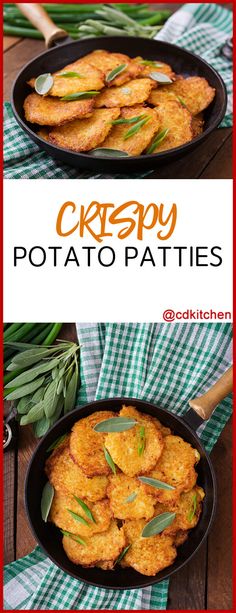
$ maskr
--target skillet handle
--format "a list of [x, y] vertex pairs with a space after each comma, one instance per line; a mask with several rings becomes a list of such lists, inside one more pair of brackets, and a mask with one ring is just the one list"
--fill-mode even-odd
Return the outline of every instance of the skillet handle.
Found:
[[16, 3], [19, 9], [37, 29], [43, 34], [47, 48], [51, 47], [56, 40], [66, 38], [68, 35], [66, 31], [57, 27], [53, 22], [44, 9], [40, 4], [26, 3]]
[[189, 401], [189, 405], [202, 420], [206, 420], [210, 418], [214, 410], [219, 403], [227, 396], [232, 392], [233, 388], [233, 367], [231, 366], [220, 378], [206, 393], [200, 396]]

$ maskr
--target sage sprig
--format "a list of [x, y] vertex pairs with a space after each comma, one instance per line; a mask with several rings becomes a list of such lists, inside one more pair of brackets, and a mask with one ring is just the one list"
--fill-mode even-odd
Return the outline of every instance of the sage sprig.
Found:
[[142, 482], [147, 485], [149, 485], [157, 489], [174, 490], [176, 488], [164, 482], [158, 480], [154, 478], [142, 476], [139, 476], [138, 479]]
[[152, 72], [147, 76], [153, 80], [159, 83], [164, 84], [169, 84], [173, 83], [172, 79], [167, 75], [163, 73], [157, 72]]
[[51, 507], [54, 495], [54, 489], [50, 482], [48, 481], [45, 485], [42, 492], [41, 503], [41, 515], [44, 522], [47, 522], [48, 517]]
[[57, 448], [66, 438], [69, 435], [65, 434], [59, 437], [51, 444], [47, 450], [47, 452], [50, 452]]
[[133, 418], [125, 417], [113, 417], [115, 418], [110, 418], [106, 420], [104, 420], [96, 424], [93, 429], [97, 432], [104, 433], [118, 432], [122, 432], [130, 429], [134, 427], [137, 423]]
[[122, 64], [115, 68], [107, 74], [106, 79], [105, 79], [107, 83], [111, 82], [112, 81], [119, 75], [127, 68], [127, 64]]
[[155, 517], [150, 521], [146, 525], [144, 528], [142, 532], [142, 537], [146, 537], [145, 538], [149, 537], [154, 536], [160, 533], [167, 527], [172, 524], [174, 520], [176, 515], [175, 513], [165, 512]]
[[4, 386], [4, 396], [9, 400], [16, 401], [17, 414], [21, 417], [19, 425], [34, 424], [34, 432], [36, 436], [43, 436], [47, 431], [57, 420], [62, 412], [67, 413], [74, 408], [76, 400], [76, 394], [79, 382], [79, 374], [78, 357], [79, 346], [75, 343], [61, 341], [53, 346], [43, 347], [36, 345], [25, 344], [23, 349], [21, 343], [15, 343], [13, 348], [19, 350], [7, 368], [11, 371], [22, 371]]
[[192, 502], [192, 507], [189, 513], [188, 517], [188, 521], [191, 523], [195, 515], [197, 506], [197, 494], [194, 494]]
[[105, 148], [100, 147], [102, 148], [97, 148], [89, 151], [90, 155], [94, 156], [95, 157], [105, 157], [109, 158], [112, 157], [118, 158], [127, 157], [130, 155], [126, 152], [121, 150], [117, 150], [109, 148]]
[[45, 95], [49, 92], [53, 85], [53, 78], [51, 74], [49, 73], [45, 73], [40, 75], [36, 78], [34, 88], [35, 86], [35, 91], [40, 95]]
[[126, 140], [133, 136], [152, 118], [150, 116], [146, 116], [146, 117], [138, 122], [132, 127], [128, 130], [124, 136], [124, 140]]
[[112, 458], [110, 454], [106, 448], [104, 446], [104, 455], [107, 462], [113, 473], [114, 474], [116, 474], [116, 468]]
[[124, 501], [124, 503], [129, 503], [133, 502], [136, 498], [137, 497], [137, 493], [135, 492], [131, 493]]

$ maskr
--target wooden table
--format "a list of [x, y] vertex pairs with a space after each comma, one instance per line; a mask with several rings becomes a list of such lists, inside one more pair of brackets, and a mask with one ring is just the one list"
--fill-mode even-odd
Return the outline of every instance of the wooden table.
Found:
[[[231, 559], [232, 534], [231, 513], [232, 504], [231, 497], [231, 487], [232, 479], [231, 470], [232, 456], [231, 421], [229, 421], [215, 447], [211, 455], [216, 473], [218, 485], [218, 502], [216, 518], [211, 532], [207, 540], [191, 562], [175, 575], [170, 581], [168, 608], [172, 610], [218, 609], [229, 610], [232, 606], [232, 582]], [[5, 517], [4, 526], [4, 539], [5, 559], [6, 563], [19, 558], [29, 553], [35, 547], [35, 542], [28, 524], [24, 506], [24, 483], [26, 471], [36, 444], [30, 426], [19, 429], [18, 448], [4, 453], [4, 478], [5, 490], [4, 513]], [[76, 340], [75, 324], [65, 324], [60, 334], [61, 338]]]
[[[148, 178], [173, 178], [182, 179], [183, 178], [222, 179], [232, 178], [232, 128], [223, 128], [214, 130], [205, 142], [200, 145], [186, 156], [181, 159], [174, 161], [170, 161], [151, 173]], [[9, 100], [13, 81], [20, 70], [25, 64], [45, 49], [44, 41], [8, 37], [4, 37], [4, 99]], [[158, 4], [159, 7], [170, 8], [173, 10], [179, 8], [180, 4]], [[227, 3], [226, 7], [230, 8], [231, 4]]]

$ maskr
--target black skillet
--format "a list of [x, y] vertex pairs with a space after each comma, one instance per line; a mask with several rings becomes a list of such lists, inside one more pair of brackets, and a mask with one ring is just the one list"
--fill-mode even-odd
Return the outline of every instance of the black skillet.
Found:
[[[168, 578], [187, 563], [197, 551], [207, 535], [213, 520], [216, 506], [216, 481], [213, 467], [210, 459], [195, 431], [204, 420], [209, 418], [216, 405], [232, 391], [232, 369], [229, 369], [207, 393], [200, 397], [189, 402], [191, 408], [183, 418], [148, 402], [134, 398], [112, 398], [93, 402], [76, 409], [58, 421], [40, 442], [33, 455], [27, 472], [25, 491], [25, 503], [30, 525], [36, 539], [49, 558], [61, 569], [75, 578], [87, 583], [101, 587], [115, 589], [129, 589], [145, 587]], [[119, 567], [112, 571], [105, 571], [98, 568], [84, 568], [73, 564], [65, 554], [61, 542], [61, 533], [56, 527], [49, 523], [44, 523], [41, 518], [40, 505], [42, 490], [46, 480], [44, 469], [45, 461], [48, 456], [47, 450], [56, 439], [70, 430], [76, 421], [96, 411], [107, 410], [119, 411], [122, 404], [132, 404], [140, 411], [156, 417], [166, 426], [170, 427], [174, 434], [179, 435], [200, 452], [200, 460], [197, 466], [198, 482], [204, 489], [205, 495], [202, 514], [197, 525], [190, 533], [188, 540], [178, 548], [178, 554], [174, 564], [159, 573], [154, 577], [147, 577], [130, 568], [126, 569]]]
[[[36, 4], [18, 4], [18, 6], [30, 20], [44, 35], [48, 47], [54, 44], [53, 48], [41, 54], [24, 66], [16, 78], [13, 87], [11, 100], [13, 111], [17, 121], [30, 138], [36, 142], [40, 148], [45, 150], [48, 154], [59, 159], [69, 165], [104, 172], [117, 171], [126, 172], [157, 168], [160, 163], [176, 158], [180, 158], [206, 139], [209, 134], [219, 125], [223, 118], [226, 110], [227, 95], [224, 83], [219, 74], [205, 61], [200, 57], [186, 50], [166, 42], [134, 37], [103, 37], [74, 41], [62, 30], [57, 28], [49, 18], [42, 7]], [[54, 145], [37, 136], [38, 127], [26, 121], [24, 116], [23, 105], [24, 100], [31, 89], [27, 84], [28, 80], [43, 73], [53, 72], [97, 49], [104, 49], [115, 52], [120, 52], [133, 57], [140, 55], [146, 59], [162, 61], [171, 65], [176, 73], [188, 76], [198, 75], [206, 78], [210, 85], [215, 88], [216, 92], [215, 98], [204, 114], [205, 123], [204, 132], [189, 143], [161, 153], [123, 158], [95, 158], [88, 154], [73, 152]]]

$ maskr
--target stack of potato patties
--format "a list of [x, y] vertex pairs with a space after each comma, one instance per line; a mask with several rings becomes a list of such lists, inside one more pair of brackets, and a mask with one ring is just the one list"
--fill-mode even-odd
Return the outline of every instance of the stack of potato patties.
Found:
[[[175, 74], [171, 66], [157, 60], [149, 61], [141, 57], [131, 58], [126, 55], [102, 50], [96, 50], [61, 69], [53, 74], [53, 84], [47, 95], [41, 95], [35, 92], [29, 94], [24, 101], [24, 109], [26, 121], [43, 126], [38, 133], [40, 137], [61, 148], [77, 152], [88, 152], [98, 148], [103, 148], [121, 151], [131, 156], [149, 153], [150, 145], [153, 153], [170, 149], [190, 141], [202, 132], [204, 124], [202, 112], [212, 101], [215, 95], [215, 91], [204, 78], [197, 76], [187, 78]], [[32, 78], [28, 83], [34, 90], [36, 79]], [[162, 138], [156, 140], [159, 133]]]
[[[85, 566], [97, 566], [105, 570], [113, 569], [118, 562], [124, 567], [132, 567], [143, 575], [154, 576], [162, 569], [172, 564], [177, 554], [176, 547], [185, 541], [191, 528], [195, 527], [199, 520], [204, 492], [197, 484], [197, 474], [194, 468], [200, 457], [198, 451], [180, 437], [173, 434], [155, 418], [139, 412], [132, 406], [123, 406], [118, 414], [111, 411], [98, 411], [75, 423], [70, 434], [57, 446], [46, 462], [45, 470], [49, 480], [54, 488], [54, 495], [49, 518], [63, 533], [62, 543], [67, 556], [73, 563]], [[121, 432], [98, 433], [94, 428], [103, 421], [118, 417], [132, 418], [135, 423], [133, 427]], [[173, 521], [159, 534], [147, 537], [142, 536], [143, 529], [150, 520], [166, 512], [174, 512]], [[140, 476], [150, 477], [168, 484], [173, 489], [159, 489], [141, 481]]]

